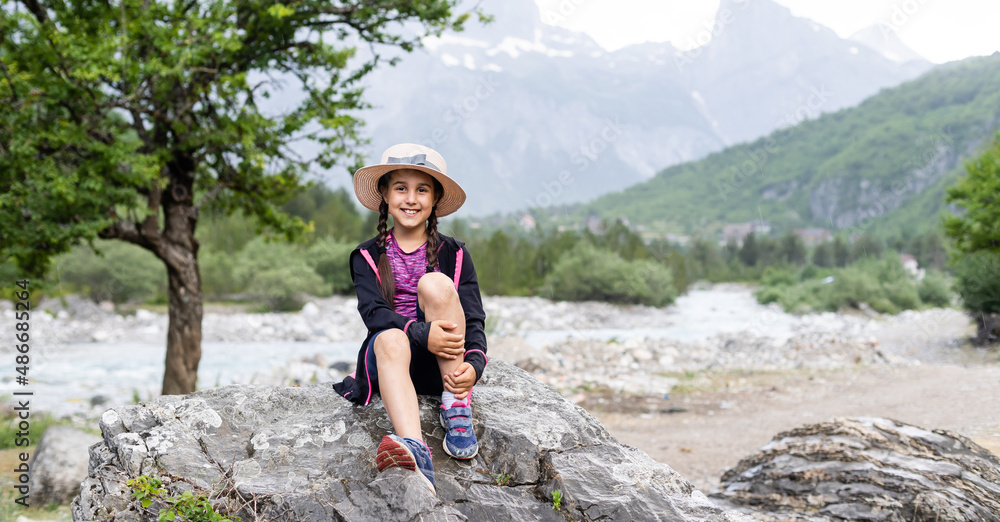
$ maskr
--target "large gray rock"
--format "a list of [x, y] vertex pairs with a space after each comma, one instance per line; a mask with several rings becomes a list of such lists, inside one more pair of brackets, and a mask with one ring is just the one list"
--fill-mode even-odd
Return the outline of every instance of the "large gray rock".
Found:
[[30, 501], [33, 505], [42, 506], [53, 503], [65, 504], [71, 501], [79, 493], [81, 482], [88, 477], [89, 447], [99, 442], [102, 438], [68, 426], [56, 425], [48, 428], [42, 436], [29, 464], [31, 472], [28, 484], [31, 495]]
[[723, 476], [720, 491], [712, 494], [724, 505], [750, 511], [761, 520], [860, 520], [902, 522], [921, 521], [1000, 521], [1000, 459], [963, 436], [942, 430], [929, 431], [918, 427], [882, 418], [841, 419], [809, 425], [779, 434], [759, 452], [743, 460]]
[[[317, 520], [625, 520], [746, 520], [737, 512], [724, 513], [668, 466], [657, 463], [641, 451], [619, 444], [595, 418], [522, 370], [495, 360], [476, 389], [475, 422], [482, 449], [475, 459], [463, 463], [449, 458], [440, 449], [434, 451], [437, 497], [430, 493], [412, 471], [392, 470], [379, 474], [374, 465], [375, 447], [392, 426], [381, 402], [377, 399], [366, 407], [356, 407], [334, 393], [328, 384], [297, 387], [230, 386], [108, 410], [100, 420], [104, 441], [91, 451], [90, 475], [73, 504], [74, 520], [154, 520], [154, 515], [130, 499], [126, 481], [143, 474], [161, 478], [173, 492], [191, 489], [213, 492], [218, 509], [248, 519]], [[421, 416], [425, 437], [432, 448], [440, 448], [443, 431], [438, 424], [436, 399], [421, 397]], [[561, 510], [553, 510], [553, 491], [562, 493]]]

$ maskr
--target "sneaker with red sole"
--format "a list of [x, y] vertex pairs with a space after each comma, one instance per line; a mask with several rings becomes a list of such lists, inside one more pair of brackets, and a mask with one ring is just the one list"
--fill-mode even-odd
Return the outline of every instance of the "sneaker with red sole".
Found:
[[394, 434], [390, 434], [383, 437], [379, 445], [376, 456], [376, 464], [380, 472], [390, 468], [397, 467], [420, 472], [420, 476], [424, 479], [432, 493], [436, 493], [434, 485], [434, 472], [431, 451], [423, 442], [412, 438], [402, 438]]
[[450, 409], [441, 404], [440, 415], [440, 421], [445, 430], [443, 445], [444, 451], [450, 456], [457, 459], [466, 460], [474, 458], [478, 452], [479, 446], [473, 427], [472, 418], [472, 409], [469, 402], [455, 402]]

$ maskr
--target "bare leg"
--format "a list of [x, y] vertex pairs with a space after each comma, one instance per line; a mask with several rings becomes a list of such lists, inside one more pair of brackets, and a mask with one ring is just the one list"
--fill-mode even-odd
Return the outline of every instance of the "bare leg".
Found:
[[388, 415], [397, 435], [422, 440], [417, 396], [409, 374], [410, 354], [410, 343], [405, 333], [398, 329], [392, 329], [382, 333], [376, 338], [374, 346], [377, 364], [380, 393]]
[[[456, 290], [453, 281], [442, 273], [428, 273], [421, 277], [418, 283], [418, 301], [426, 321], [443, 320], [448, 320], [459, 326], [453, 332], [464, 336], [466, 329], [464, 313]], [[442, 378], [448, 373], [453, 372], [464, 362], [464, 356], [460, 355], [455, 359], [437, 358]]]

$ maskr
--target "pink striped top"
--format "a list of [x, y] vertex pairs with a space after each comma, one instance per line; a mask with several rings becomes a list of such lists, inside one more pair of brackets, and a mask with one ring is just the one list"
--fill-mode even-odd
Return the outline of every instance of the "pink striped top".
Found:
[[[426, 256], [426, 242], [412, 252], [408, 253], [402, 250], [395, 240], [390, 229], [386, 253], [392, 269], [395, 286], [395, 298], [394, 309], [397, 313], [416, 320], [417, 310], [417, 285], [420, 279], [426, 272], [427, 263]], [[436, 273], [441, 271], [435, 268]]]

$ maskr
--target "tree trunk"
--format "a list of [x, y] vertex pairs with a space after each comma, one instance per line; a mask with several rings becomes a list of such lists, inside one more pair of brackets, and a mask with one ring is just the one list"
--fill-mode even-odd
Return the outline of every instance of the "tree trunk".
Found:
[[165, 220], [160, 253], [168, 272], [169, 316], [164, 376], [162, 390], [162, 395], [185, 394], [195, 391], [197, 383], [197, 372], [201, 355], [202, 324], [203, 308], [201, 282], [197, 259], [199, 245], [194, 236], [199, 214], [193, 203], [194, 162], [186, 156], [178, 155], [170, 166], [171, 181], [162, 194], [162, 206]]
[[977, 323], [977, 334], [974, 340], [974, 344], [981, 345], [991, 345], [1000, 344], [1000, 313], [981, 313], [973, 316]]
[[165, 368], [162, 389], [162, 395], [185, 394], [195, 391], [197, 380], [197, 373], [201, 355], [202, 323], [203, 309], [200, 277], [195, 252], [173, 248], [174, 260], [167, 263], [168, 270], [169, 314]]

